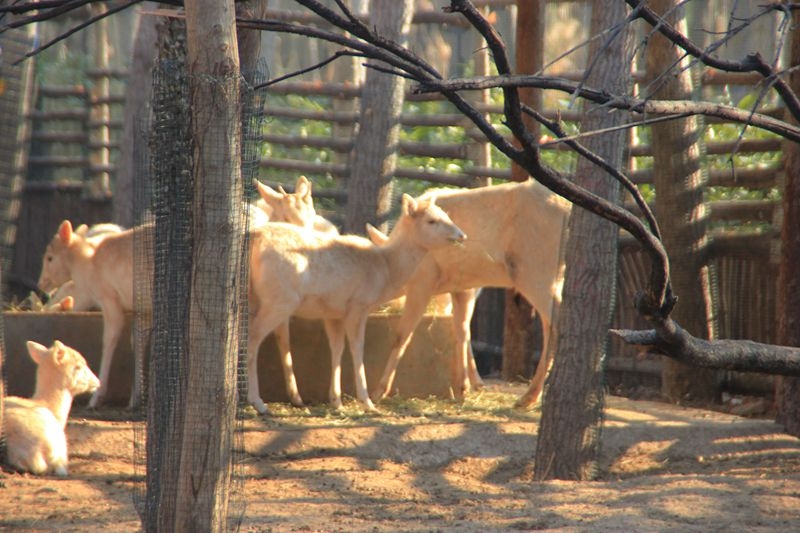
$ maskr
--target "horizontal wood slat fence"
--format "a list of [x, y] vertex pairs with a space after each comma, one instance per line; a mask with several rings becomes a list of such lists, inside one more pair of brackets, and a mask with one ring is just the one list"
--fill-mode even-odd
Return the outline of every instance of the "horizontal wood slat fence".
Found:
[[[18, 297], [34, 287], [39, 272], [43, 250], [61, 220], [68, 217], [77, 223], [94, 223], [111, 219], [111, 192], [95, 182], [97, 173], [108, 172], [113, 177], [121, 127], [122, 94], [93, 99], [87, 87], [38, 87], [38, 99], [70, 101], [71, 105], [38, 106], [28, 117], [32, 125], [30, 158], [18, 224], [18, 239], [9, 280]], [[300, 173], [331, 185], [315, 187], [315, 197], [328, 200], [324, 214], [336, 219], [346, 199], [347, 156], [353, 147], [352, 128], [358, 122], [357, 105], [361, 85], [351, 81], [288, 81], [270, 87], [267, 102], [268, 121], [262, 141], [270, 154], [259, 161], [264, 182], [289, 188]], [[776, 220], [777, 202], [772, 200], [710, 201], [708, 215], [714, 229], [707, 259], [715, 279], [716, 327], [718, 337], [745, 338], [766, 342], [775, 342], [775, 305], [776, 253], [780, 242], [772, 221]], [[417, 104], [441, 100], [434, 95], [415, 95], [408, 88], [408, 104], [401, 120], [405, 132], [421, 127], [442, 128], [460, 132], [461, 143], [402, 141], [399, 146], [401, 156], [459, 161], [459, 170], [452, 172], [405, 165], [402, 159], [394, 177], [401, 189], [405, 180], [419, 180], [430, 186], [474, 187], [487, 178], [499, 181], [510, 179], [510, 169], [493, 167], [484, 157], [488, 147], [482, 135], [461, 115], [442, 105], [435, 113]], [[647, 263], [631, 240], [623, 236], [620, 248], [619, 289], [614, 327], [643, 327], [631, 306], [636, 288], [644, 285]], [[641, 359], [614, 340], [609, 361], [612, 386], [628, 386], [631, 380], [652, 380], [661, 365], [652, 356]], [[759, 190], [778, 188], [781, 168], [779, 163], [767, 168], [713, 169], [708, 172], [709, 185]], [[475, 323], [475, 343], [496, 354], [502, 339], [501, 301], [495, 297], [482, 297]], [[781, 150], [780, 140], [749, 140], [706, 143], [707, 155], [777, 153]], [[91, 144], [92, 106], [111, 105], [111, 118], [102, 125], [112, 130], [109, 143]], [[752, 75], [705, 75], [700, 78], [705, 88], [732, 85], [750, 86], [755, 80]], [[277, 123], [299, 126], [314, 122], [331, 135], [289, 133], [270, 126]], [[112, 155], [108, 166], [93, 166], [92, 150], [109, 149]], [[629, 150], [631, 161], [651, 155], [650, 145], [633, 143]], [[650, 172], [636, 165], [630, 175], [636, 184], [651, 184]], [[299, 108], [290, 104], [297, 97], [311, 98], [319, 104], [313, 109]], [[90, 76], [123, 79], [124, 71], [91, 71]], [[482, 104], [483, 112], [497, 116], [503, 111], [499, 105]], [[417, 14], [417, 23], [439, 20], [434, 12]], [[289, 12], [272, 11], [272, 17], [300, 20]], [[543, 147], [546, 154], [565, 150], [557, 143]], [[559, 114], [563, 121], [578, 119], [577, 111]], [[304, 149], [308, 153], [325, 153], [325, 157], [299, 156]], [[565, 73], [566, 78], [581, 79], [581, 72]], [[778, 116], [779, 108], [765, 111]], [[545, 110], [547, 115], [555, 117], [555, 110]]]

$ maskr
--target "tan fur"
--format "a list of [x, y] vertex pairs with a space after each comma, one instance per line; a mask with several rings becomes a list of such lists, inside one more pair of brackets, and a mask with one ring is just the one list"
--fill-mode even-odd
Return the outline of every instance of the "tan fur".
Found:
[[364, 333], [367, 316], [375, 306], [396, 296], [428, 250], [444, 247], [450, 242], [464, 240], [464, 233], [431, 201], [418, 202], [404, 194], [403, 212], [387, 242], [380, 247], [358, 236], [330, 236], [306, 228], [273, 222], [253, 235], [250, 271], [250, 335], [248, 349], [249, 400], [261, 414], [267, 411], [259, 393], [257, 371], [258, 348], [265, 337], [276, 328], [285, 328], [278, 340], [289, 396], [300, 399], [293, 373], [288, 340], [288, 318], [294, 316], [323, 320], [331, 347], [332, 367], [330, 402], [336, 408], [341, 407], [340, 362], [346, 336], [350, 344], [358, 398], [368, 410], [375, 410], [367, 391], [363, 360]]
[[35, 393], [32, 398], [9, 397], [4, 400], [4, 413], [8, 458], [9, 464], [16, 469], [40, 475], [49, 473], [65, 477], [68, 473], [68, 456], [65, 429], [74, 396], [97, 389], [99, 381], [89, 368], [83, 356], [75, 350], [56, 340], [50, 349], [33, 341], [27, 341], [28, 353], [37, 365]]
[[[55, 290], [51, 296], [45, 311], [67, 311], [80, 312], [100, 309], [99, 302], [94, 301], [88, 292], [77, 287], [74, 281], [70, 279]], [[116, 224], [100, 223], [89, 227], [82, 225], [75, 229], [75, 233], [85, 236], [87, 243], [95, 247], [109, 235], [121, 232], [125, 230]]]
[[[300, 176], [296, 183], [294, 193], [288, 193], [280, 186], [278, 192], [255, 179], [256, 186], [261, 199], [254, 204], [257, 209], [264, 213], [269, 221], [286, 223], [332, 235], [338, 235], [338, 230], [331, 222], [316, 214], [311, 193], [311, 182], [304, 176]], [[284, 370], [287, 390], [292, 404], [299, 407], [304, 404], [298, 392], [293, 372]], [[274, 329], [274, 335], [279, 346], [288, 345], [289, 324], [283, 324]], [[255, 227], [251, 223], [251, 228], [255, 229], [263, 224]]]
[[[107, 236], [94, 247], [83, 234], [73, 231], [70, 221], [64, 220], [46, 250], [39, 285], [42, 290], [48, 291], [72, 279], [77, 289], [99, 304], [103, 315], [103, 346], [100, 373], [101, 384], [92, 397], [89, 405], [94, 408], [101, 404], [105, 396], [112, 360], [124, 325], [125, 313], [132, 310], [134, 305], [133, 250], [135, 232], [140, 231], [150, 235], [142, 237], [145, 242], [152, 242], [152, 225], [146, 225]], [[140, 348], [135, 355], [135, 375], [139, 376], [143, 368], [145, 342], [140, 344]], [[135, 379], [130, 400], [131, 406], [139, 405], [141, 395], [139, 379]], [[149, 301], [150, 284], [143, 280], [142, 287], [137, 287], [144, 301]], [[146, 323], [149, 319], [149, 308], [143, 315]], [[152, 256], [144, 260], [152, 266]], [[151, 268], [144, 270], [151, 272]]]
[[[113, 357], [124, 325], [125, 313], [133, 310], [133, 253], [134, 231], [147, 232], [142, 236], [143, 242], [152, 242], [152, 224], [144, 225], [137, 228], [118, 232], [109, 231], [93, 236], [84, 224], [73, 231], [71, 222], [64, 221], [46, 249], [39, 283], [39, 287], [46, 292], [66, 284], [85, 300], [100, 307], [103, 314], [103, 349], [100, 372], [101, 385], [90, 401], [90, 407], [98, 407], [104, 399]], [[264, 211], [248, 204], [251, 231], [269, 223]], [[140, 343], [135, 358], [135, 375], [139, 376], [144, 366], [144, 355], [145, 343]], [[130, 405], [137, 406], [141, 400], [140, 379], [134, 379]], [[150, 280], [142, 280], [140, 290], [143, 301], [150, 301]], [[311, 211], [300, 211], [293, 219], [303, 224], [307, 223], [300, 215], [310, 217], [316, 216], [311, 203]], [[310, 189], [301, 191], [302, 201], [288, 202], [292, 205], [306, 205], [310, 200]], [[141, 269], [145, 272], [152, 272], [152, 256], [144, 257], [146, 265]], [[149, 329], [150, 309], [146, 309], [143, 316], [145, 329]], [[297, 210], [287, 209], [286, 212], [297, 213]]]
[[337, 235], [338, 231], [332, 223], [323, 217], [317, 214], [313, 203], [311, 182], [304, 176], [299, 176], [295, 186], [295, 192], [290, 194], [285, 192], [281, 186], [278, 191], [256, 180], [255, 183], [261, 199], [255, 204], [269, 215], [270, 222], [284, 222], [313, 229], [325, 233]]
[[477, 287], [513, 287], [530, 302], [542, 320], [544, 346], [539, 366], [528, 390], [517, 404], [528, 407], [538, 400], [552, 356], [549, 349], [550, 330], [554, 307], [559, 299], [563, 272], [559, 260], [562, 235], [570, 212], [570, 205], [532, 180], [469, 190], [436, 190], [425, 193], [420, 199], [435, 198], [437, 203], [470, 237], [464, 246], [434, 251], [425, 258], [414, 275], [405, 286], [406, 306], [398, 327], [398, 333], [381, 380], [372, 396], [375, 400], [385, 397], [390, 391], [398, 364], [431, 296], [446, 292], [451, 293], [457, 349], [452, 371], [464, 394], [480, 382], [471, 352], [469, 326], [474, 308]]

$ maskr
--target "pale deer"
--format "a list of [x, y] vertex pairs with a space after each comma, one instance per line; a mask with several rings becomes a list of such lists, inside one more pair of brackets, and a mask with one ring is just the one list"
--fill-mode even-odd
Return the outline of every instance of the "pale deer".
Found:
[[[570, 204], [531, 179], [521, 183], [512, 183], [466, 190], [442, 189], [427, 191], [419, 200], [433, 199], [470, 237], [463, 246], [435, 250], [425, 258], [404, 288], [405, 306], [397, 331], [397, 335], [380, 382], [371, 395], [376, 401], [386, 396], [391, 390], [397, 366], [431, 297], [444, 292], [451, 292], [457, 349], [453, 364], [460, 394], [465, 394], [479, 380], [470, 348], [470, 325], [476, 294], [474, 289], [482, 287], [500, 287], [513, 288], [529, 301], [541, 319], [543, 330], [542, 356], [528, 390], [516, 403], [527, 408], [539, 399], [552, 358], [550, 342], [553, 313], [559, 302], [563, 273], [561, 254], [562, 238], [570, 212]], [[373, 239], [380, 242], [380, 235], [373, 235]]]
[[368, 394], [363, 359], [365, 325], [369, 312], [378, 305], [395, 297], [421, 261], [429, 251], [464, 241], [465, 235], [432, 200], [416, 201], [408, 195], [403, 195], [401, 214], [385, 245], [374, 245], [369, 240], [355, 236], [332, 236], [308, 229], [281, 223], [268, 224], [251, 235], [252, 249], [250, 259], [250, 313], [248, 355], [248, 399], [259, 413], [266, 413], [266, 406], [260, 396], [257, 369], [258, 348], [265, 337], [276, 328], [285, 328], [277, 338], [289, 397], [301, 402], [293, 372], [288, 329], [290, 316], [323, 320], [331, 348], [332, 368], [329, 396], [333, 408], [341, 408], [341, 358], [346, 337], [349, 342], [355, 376], [357, 398], [367, 410], [375, 410]]
[[89, 368], [84, 358], [80, 353], [56, 340], [50, 349], [33, 341], [27, 341], [28, 353], [37, 366], [35, 391], [32, 398], [6, 397], [3, 404], [8, 463], [14, 468], [39, 475], [50, 473], [60, 476], [68, 475], [68, 455], [65, 429], [74, 396], [96, 390], [101, 383]]

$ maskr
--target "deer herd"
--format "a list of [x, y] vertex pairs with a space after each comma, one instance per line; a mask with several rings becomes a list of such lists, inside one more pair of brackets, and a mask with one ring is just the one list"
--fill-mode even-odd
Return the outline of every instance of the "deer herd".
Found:
[[[470, 323], [480, 287], [513, 288], [529, 301], [542, 320], [544, 345], [537, 370], [528, 390], [516, 404], [526, 408], [538, 401], [552, 357], [551, 330], [563, 275], [560, 250], [570, 205], [532, 180], [467, 190], [433, 189], [415, 199], [404, 193], [399, 217], [388, 235], [368, 225], [368, 237], [341, 235], [333, 224], [315, 212], [310, 181], [300, 176], [292, 193], [256, 182], [260, 199], [246, 206], [249, 218], [247, 400], [261, 415], [268, 412], [258, 388], [258, 348], [271, 332], [276, 339], [287, 395], [294, 406], [304, 405], [294, 374], [290, 344], [290, 316], [322, 320], [330, 348], [331, 368], [329, 402], [336, 410], [342, 406], [341, 357], [347, 340], [352, 358], [357, 401], [368, 411], [391, 392], [396, 370], [429, 301], [437, 295], [450, 294], [456, 344], [451, 363], [454, 394], [461, 397], [482, 385], [471, 350]], [[48, 311], [100, 309], [103, 319], [102, 350], [99, 376], [94, 375], [79, 352], [57, 341], [49, 348], [29, 340], [28, 353], [37, 365], [35, 396], [31, 398], [8, 397], [4, 400], [8, 462], [14, 468], [39, 474], [67, 475], [66, 422], [74, 395], [91, 392], [90, 407], [99, 407], [105, 398], [112, 359], [122, 334], [126, 313], [134, 309], [134, 238], [153, 233], [152, 223], [125, 230], [112, 224], [74, 227], [67, 219], [61, 223], [44, 254], [39, 288], [50, 295]], [[401, 301], [403, 306], [387, 362], [379, 383], [370, 390], [367, 385], [364, 358], [365, 326], [370, 313], [388, 301]], [[144, 343], [138, 343], [134, 359], [135, 373], [144, 368]], [[134, 379], [130, 402], [133, 407], [142, 400], [138, 379]], [[151, 253], [143, 259], [153, 265]]]

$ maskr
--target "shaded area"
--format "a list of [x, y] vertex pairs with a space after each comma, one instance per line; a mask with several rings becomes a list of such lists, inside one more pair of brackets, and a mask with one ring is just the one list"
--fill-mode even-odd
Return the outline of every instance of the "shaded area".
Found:
[[[361, 415], [355, 403], [348, 402], [342, 414], [326, 408], [299, 409], [270, 405], [279, 416], [243, 419], [243, 488], [246, 505], [242, 531], [511, 531], [552, 528], [604, 531], [657, 530], [703, 531], [728, 526], [751, 531], [789, 530], [800, 517], [800, 440], [786, 435], [770, 420], [748, 419], [715, 412], [610, 397], [602, 438], [601, 481], [586, 483], [558, 481], [535, 483], [531, 481], [538, 413], [520, 413], [509, 408], [524, 386], [492, 382], [486, 391], [460, 404], [452, 402], [381, 403], [382, 416]], [[139, 526], [130, 496], [136, 478], [130, 461], [133, 432], [130, 422], [101, 420], [109, 415], [120, 418], [118, 409], [91, 413], [78, 406], [68, 429], [71, 453], [70, 478], [66, 481], [0, 473], [0, 526], [29, 531], [107, 529], [135, 532]]]

